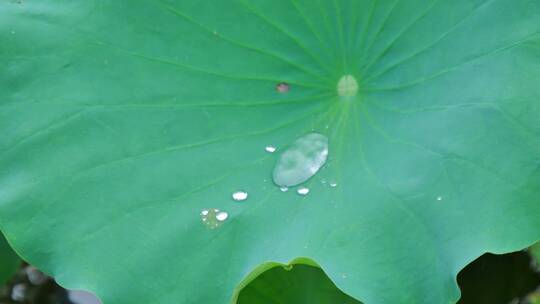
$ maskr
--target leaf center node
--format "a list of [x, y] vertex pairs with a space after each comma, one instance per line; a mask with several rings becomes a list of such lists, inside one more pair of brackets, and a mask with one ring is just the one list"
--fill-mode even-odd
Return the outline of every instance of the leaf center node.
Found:
[[358, 83], [355, 77], [349, 74], [342, 76], [338, 82], [337, 87], [337, 91], [340, 97], [352, 97], [357, 95], [358, 91]]

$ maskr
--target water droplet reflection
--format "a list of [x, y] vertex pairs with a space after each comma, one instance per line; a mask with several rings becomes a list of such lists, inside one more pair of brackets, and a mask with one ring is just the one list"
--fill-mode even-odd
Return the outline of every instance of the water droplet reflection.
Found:
[[290, 189], [287, 187], [280, 187], [280, 191], [282, 192], [286, 192]]
[[328, 137], [317, 133], [310, 133], [295, 140], [290, 147], [285, 150], [280, 156], [273, 170], [273, 180], [278, 186], [287, 187], [294, 186], [303, 183], [316, 174], [319, 170], [326, 162], [328, 154]]

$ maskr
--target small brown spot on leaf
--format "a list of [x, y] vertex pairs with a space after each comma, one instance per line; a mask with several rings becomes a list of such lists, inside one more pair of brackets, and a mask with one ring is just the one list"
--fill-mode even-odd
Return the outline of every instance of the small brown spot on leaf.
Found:
[[280, 93], [286, 93], [288, 92], [290, 88], [289, 84], [283, 82], [276, 85], [276, 91]]

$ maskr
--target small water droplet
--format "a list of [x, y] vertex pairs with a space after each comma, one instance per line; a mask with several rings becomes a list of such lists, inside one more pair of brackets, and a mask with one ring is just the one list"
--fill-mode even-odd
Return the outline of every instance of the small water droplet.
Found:
[[298, 194], [303, 196], [307, 195], [310, 191], [310, 189], [306, 187], [300, 187], [297, 191]]
[[280, 191], [282, 192], [286, 192], [290, 189], [287, 187], [280, 187]]
[[437, 199], [437, 201], [442, 201], [443, 197], [441, 196], [439, 196], [435, 199]]
[[306, 181], [316, 174], [319, 170], [326, 162], [328, 154], [328, 137], [317, 133], [310, 133], [295, 140], [289, 148], [282, 152], [273, 170], [273, 178], [275, 185], [288, 187], [297, 185]]
[[335, 182], [331, 182], [330, 181], [329, 186], [333, 188], [337, 187], [338, 184]]
[[237, 191], [232, 194], [232, 196], [233, 200], [238, 201], [243, 201], [247, 199], [248, 197], [248, 193], [244, 191]]
[[276, 151], [276, 147], [275, 147], [271, 145], [267, 146], [265, 148], [266, 153], [267, 152], [272, 153]]
[[228, 217], [228, 213], [224, 211], [219, 211], [221, 210], [213, 208], [211, 209], [203, 209], [201, 212], [201, 219], [204, 225], [205, 225], [210, 229], [214, 229], [220, 226]]
[[216, 219], [221, 222], [226, 220], [228, 217], [228, 213], [223, 211], [221, 211], [216, 214]]
[[288, 92], [290, 88], [289, 84], [283, 82], [276, 85], [276, 91], [280, 93], [286, 93]]

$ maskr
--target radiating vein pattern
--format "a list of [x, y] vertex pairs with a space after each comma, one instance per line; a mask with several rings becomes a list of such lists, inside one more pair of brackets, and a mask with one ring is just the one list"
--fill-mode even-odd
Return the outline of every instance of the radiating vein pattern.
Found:
[[[43, 1], [5, 1], [0, 4], [0, 145], [0, 229], [20, 254], [68, 288], [93, 290], [106, 304], [157, 303], [261, 304], [282, 299], [261, 289], [242, 297], [238, 292], [270, 265], [315, 261], [340, 290], [364, 303], [454, 303], [460, 295], [454, 277], [463, 266], [484, 252], [516, 251], [540, 238], [540, 105], [540, 2], [525, 0], [234, 0], [212, 1], [179, 0]], [[309, 304], [320, 300], [286, 291], [287, 303]], [[274, 277], [278, 271], [265, 273], [260, 278]], [[246, 194], [245, 199], [237, 199], [233, 193]], [[302, 140], [314, 136], [322, 140]], [[284, 183], [276, 175], [290, 179]]]

